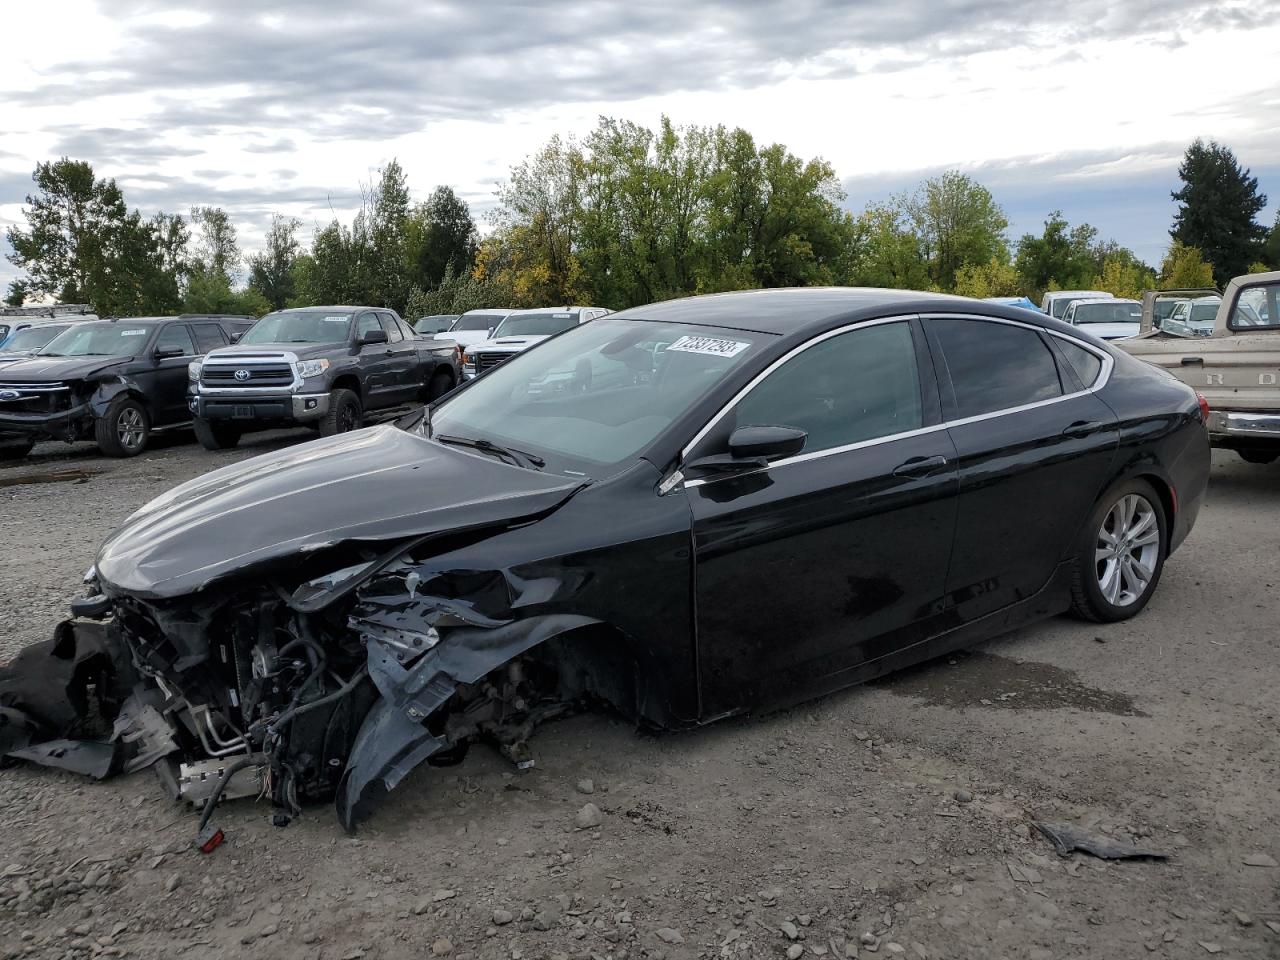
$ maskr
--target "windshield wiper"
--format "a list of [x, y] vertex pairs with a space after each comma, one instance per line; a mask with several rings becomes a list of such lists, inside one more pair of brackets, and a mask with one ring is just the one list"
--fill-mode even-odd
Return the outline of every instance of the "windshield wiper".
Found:
[[543, 468], [546, 462], [544, 458], [534, 454], [503, 446], [483, 438], [477, 439], [447, 435], [436, 435], [432, 438], [443, 443], [467, 446], [508, 459], [513, 463], [519, 466], [529, 465], [537, 469]]

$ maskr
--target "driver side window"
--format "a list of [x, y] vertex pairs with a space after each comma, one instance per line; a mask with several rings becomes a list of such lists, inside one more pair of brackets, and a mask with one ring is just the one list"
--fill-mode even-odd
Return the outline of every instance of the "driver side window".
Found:
[[819, 342], [791, 358], [755, 387], [736, 407], [736, 426], [788, 426], [804, 430], [808, 435], [802, 452], [810, 453], [906, 432], [923, 427], [923, 412], [915, 350], [909, 322], [900, 321], [852, 330]]
[[197, 354], [190, 332], [185, 324], [171, 324], [161, 331], [158, 338], [154, 349], [158, 352], [176, 348], [181, 350], [181, 356], [193, 356]]

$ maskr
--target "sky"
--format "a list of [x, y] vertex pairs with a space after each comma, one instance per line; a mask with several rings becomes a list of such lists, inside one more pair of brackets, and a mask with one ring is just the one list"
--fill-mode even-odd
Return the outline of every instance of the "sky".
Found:
[[[99, 175], [117, 178], [129, 203], [147, 214], [213, 204], [230, 211], [246, 252], [258, 247], [273, 212], [299, 217], [305, 238], [335, 215], [348, 220], [380, 165], [397, 158], [417, 199], [441, 184], [452, 185], [482, 222], [506, 173], [554, 134], [583, 137], [603, 115], [655, 126], [665, 113], [677, 124], [743, 126], [757, 138], [834, 164], [854, 211], [948, 169], [960, 169], [988, 187], [1008, 215], [1010, 240], [1039, 229], [1050, 210], [1060, 209], [1071, 223], [1086, 221], [1154, 265], [1168, 246], [1179, 157], [1194, 138], [1214, 139], [1232, 148], [1272, 200], [1262, 217], [1269, 226], [1280, 207], [1280, 0], [1084, 0], [1052, 4], [1015, 0], [720, 0], [647, 0], [643, 3], [350, 0], [228, 0], [186, 4], [145, 0], [6, 0], [0, 15], [8, 41], [0, 49], [0, 228], [20, 222], [35, 163], [63, 156], [90, 161]], [[18, 273], [0, 260], [0, 288]]]

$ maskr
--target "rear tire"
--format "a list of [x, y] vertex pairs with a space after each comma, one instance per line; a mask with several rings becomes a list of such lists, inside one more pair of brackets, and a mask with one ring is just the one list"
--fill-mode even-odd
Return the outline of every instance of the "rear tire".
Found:
[[429, 382], [427, 390], [427, 402], [432, 402], [443, 396], [455, 387], [453, 376], [446, 371], [439, 371], [432, 376]]
[[1265, 449], [1241, 449], [1236, 451], [1242, 459], [1249, 463], [1261, 465], [1270, 464], [1280, 457], [1280, 451], [1276, 451]]
[[206, 420], [196, 419], [193, 424], [194, 434], [204, 449], [212, 451], [233, 448], [237, 446], [242, 436], [242, 431], [237, 427], [221, 424], [215, 424]]
[[102, 452], [108, 456], [120, 458], [136, 456], [146, 449], [150, 430], [149, 417], [141, 403], [129, 396], [118, 396], [109, 404], [105, 413], [94, 421], [95, 439]]
[[1168, 548], [1167, 519], [1160, 499], [1150, 484], [1141, 480], [1129, 480], [1112, 487], [1096, 503], [1083, 530], [1074, 564], [1072, 587], [1072, 613], [1084, 619], [1097, 622], [1115, 622], [1132, 618], [1144, 608], [1157, 588]]
[[326, 414], [320, 421], [320, 433], [324, 438], [359, 429], [362, 424], [362, 410], [359, 398], [354, 392], [343, 388], [338, 388], [331, 391], [329, 409]]
[[17, 442], [0, 444], [0, 461], [10, 461], [22, 459], [28, 456], [35, 445], [35, 441], [19, 441]]

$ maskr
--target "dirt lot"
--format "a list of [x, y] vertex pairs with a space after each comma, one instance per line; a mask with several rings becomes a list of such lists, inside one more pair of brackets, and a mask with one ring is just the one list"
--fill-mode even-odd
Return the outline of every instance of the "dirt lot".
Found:
[[[268, 806], [239, 800], [218, 813], [228, 842], [211, 857], [191, 851], [196, 817], [165, 799], [150, 772], [100, 785], [31, 767], [0, 773], [0, 956], [73, 957], [471, 958], [628, 960], [695, 957], [1119, 958], [1280, 957], [1280, 652], [1276, 628], [1280, 574], [1280, 465], [1258, 467], [1218, 454], [1208, 504], [1189, 542], [1171, 561], [1150, 609], [1134, 622], [1109, 628], [1057, 619], [887, 681], [836, 695], [793, 711], [653, 740], [611, 717], [586, 715], [546, 726], [535, 739], [537, 767], [524, 775], [482, 748], [458, 768], [418, 770], [354, 839], [343, 835], [330, 808], [314, 808], [284, 830], [271, 826]], [[0, 471], [0, 659], [49, 634], [105, 533], [153, 494], [212, 467], [306, 437], [263, 435], [236, 452], [211, 454], [182, 439], [130, 462], [101, 460], [87, 447], [40, 446], [29, 462]], [[1172, 854], [1167, 862], [1060, 858], [1030, 824], [1035, 819], [1072, 822]], [[588, 802], [598, 807], [600, 824], [579, 830], [574, 821]]]

